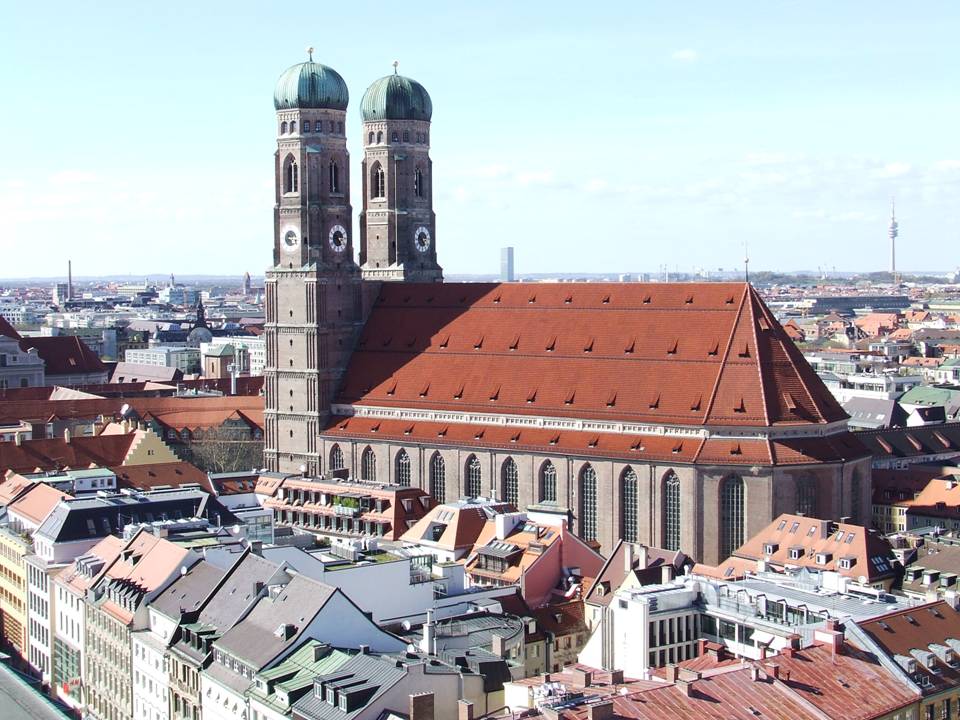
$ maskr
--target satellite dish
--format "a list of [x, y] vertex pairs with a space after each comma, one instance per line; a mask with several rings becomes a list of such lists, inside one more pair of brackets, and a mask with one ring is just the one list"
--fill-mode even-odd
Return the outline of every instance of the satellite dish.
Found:
[[124, 403], [120, 409], [120, 414], [122, 418], [127, 417], [131, 409], [129, 404]]
[[411, 624], [409, 620], [404, 620], [401, 625], [402, 629], [405, 631], [410, 631], [411, 629]]
[[862, 575], [858, 577], [858, 582], [863, 585], [864, 585], [868, 582], [866, 577]]

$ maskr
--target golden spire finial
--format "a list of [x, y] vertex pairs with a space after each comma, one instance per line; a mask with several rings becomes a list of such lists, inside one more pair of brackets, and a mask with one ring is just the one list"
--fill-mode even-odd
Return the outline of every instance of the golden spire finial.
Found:
[[398, 74], [398, 68], [399, 62], [398, 60], [394, 60], [392, 64], [394, 69], [394, 75]]
[[308, 55], [308, 60], [309, 62], [313, 62], [312, 56], [314, 51], [314, 47], [311, 46], [306, 48]]

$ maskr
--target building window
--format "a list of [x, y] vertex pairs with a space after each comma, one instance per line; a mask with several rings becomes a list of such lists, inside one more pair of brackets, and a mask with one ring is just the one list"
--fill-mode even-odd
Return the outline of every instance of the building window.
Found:
[[280, 130], [281, 134], [287, 134], [288, 130], [288, 123], [285, 121], [281, 123], [281, 125]]
[[305, 133], [309, 133], [311, 129], [311, 125], [310, 121], [304, 121], [303, 124], [303, 132]]
[[744, 543], [744, 481], [740, 476], [732, 475], [727, 477], [722, 481], [720, 489], [720, 512], [721, 536], [720, 557], [721, 561], [729, 556]]
[[852, 478], [850, 487], [851, 501], [851, 509], [850, 516], [852, 524], [858, 525], [861, 523], [860, 510], [862, 504], [861, 491], [861, 483], [859, 470], [855, 470]]
[[368, 133], [368, 144], [373, 144], [374, 140], [374, 134], [372, 131]]
[[482, 493], [481, 465], [479, 460], [475, 455], [471, 455], [466, 462], [464, 491], [466, 496], [473, 498], [480, 497]]
[[292, 134], [296, 133], [297, 128], [297, 124], [296, 121], [291, 121], [290, 126], [290, 133]]
[[329, 466], [331, 470], [338, 470], [344, 468], [344, 458], [342, 450], [338, 444], [334, 444], [330, 452]]
[[621, 536], [624, 541], [631, 542], [638, 542], [638, 481], [636, 473], [632, 468], [628, 467], [622, 472], [620, 484], [621, 488], [620, 498], [621, 506]]
[[504, 463], [502, 467], [502, 499], [508, 503], [519, 509], [519, 484], [518, 469], [515, 462], [512, 458], [508, 458]]
[[540, 472], [540, 488], [539, 501], [542, 503], [555, 503], [557, 500], [557, 472], [552, 462], [548, 460], [542, 466]]
[[328, 169], [330, 193], [340, 193], [339, 178], [339, 169], [338, 165], [335, 161], [330, 161]]
[[372, 482], [376, 480], [376, 458], [372, 448], [368, 446], [363, 452], [361, 459], [361, 479], [363, 480]]
[[422, 172], [419, 167], [415, 169], [414, 178], [414, 190], [416, 197], [423, 197], [424, 195]]
[[596, 540], [597, 536], [597, 481], [596, 474], [591, 465], [587, 463], [580, 472], [579, 485], [579, 536], [585, 540]]
[[298, 192], [298, 166], [292, 155], [288, 155], [284, 163], [284, 192], [289, 193], [293, 193]]
[[445, 502], [445, 464], [443, 458], [439, 453], [435, 453], [431, 459], [429, 471], [430, 489], [430, 493], [439, 504]]
[[662, 492], [663, 498], [663, 521], [664, 525], [663, 542], [664, 549], [675, 551], [680, 547], [681, 520], [680, 501], [681, 497], [680, 490], [680, 479], [674, 471], [670, 470], [664, 475]]
[[396, 484], [401, 486], [408, 487], [411, 485], [411, 473], [410, 460], [409, 456], [404, 449], [401, 449], [396, 457]]
[[382, 131], [378, 131], [376, 136], [376, 140], [377, 144], [383, 143], [382, 142], [383, 135]]
[[371, 176], [370, 180], [371, 184], [371, 198], [385, 198], [385, 175], [382, 167], [379, 163], [375, 163], [371, 171]]
[[796, 487], [796, 513], [811, 517], [817, 517], [817, 490], [816, 479], [812, 476], [808, 475], [804, 475], [797, 480]]

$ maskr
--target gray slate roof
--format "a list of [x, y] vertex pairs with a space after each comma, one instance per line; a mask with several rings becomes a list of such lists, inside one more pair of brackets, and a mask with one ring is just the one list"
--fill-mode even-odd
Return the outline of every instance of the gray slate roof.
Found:
[[408, 671], [406, 666], [398, 668], [392, 660], [374, 655], [359, 654], [346, 662], [335, 672], [315, 678], [315, 685], [322, 682], [333, 682], [341, 686], [348, 685], [356, 687], [370, 686], [370, 695], [364, 704], [349, 712], [342, 711], [338, 706], [333, 706], [317, 697], [312, 691], [295, 703], [293, 707], [296, 715], [316, 720], [348, 720], [360, 713], [405, 677]]
[[204, 561], [200, 561], [192, 566], [185, 575], [179, 577], [151, 602], [151, 607], [165, 616], [178, 621], [183, 613], [198, 610], [202, 602], [226, 574], [224, 570]]

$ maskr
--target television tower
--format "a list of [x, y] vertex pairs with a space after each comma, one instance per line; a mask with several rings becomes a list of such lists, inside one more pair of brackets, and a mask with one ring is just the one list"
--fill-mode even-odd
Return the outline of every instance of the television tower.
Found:
[[891, 200], [891, 219], [888, 233], [890, 240], [890, 271], [894, 284], [899, 284], [899, 279], [896, 268], [896, 239], [898, 236], [898, 224], [895, 215], [895, 202], [893, 198]]

